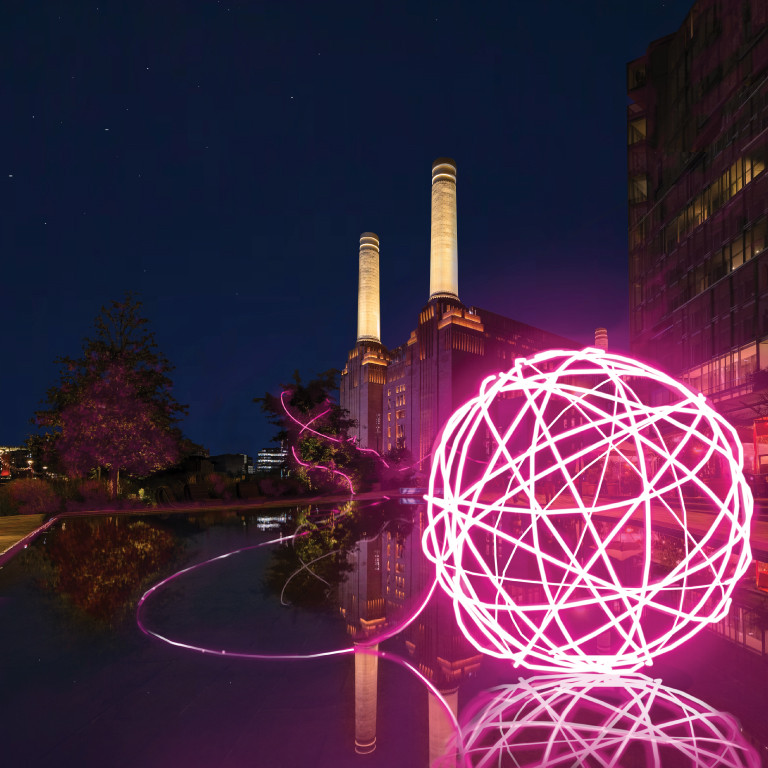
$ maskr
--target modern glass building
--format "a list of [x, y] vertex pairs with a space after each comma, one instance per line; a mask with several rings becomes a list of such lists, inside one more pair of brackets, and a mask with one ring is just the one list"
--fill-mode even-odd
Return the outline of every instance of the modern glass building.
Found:
[[703, 392], [735, 424], [748, 427], [768, 402], [768, 176], [765, 172], [768, 153], [768, 4], [763, 0], [697, 0], [679, 30], [650, 44], [645, 54], [627, 65], [629, 105], [627, 109], [629, 239], [630, 344], [633, 354], [656, 365]]

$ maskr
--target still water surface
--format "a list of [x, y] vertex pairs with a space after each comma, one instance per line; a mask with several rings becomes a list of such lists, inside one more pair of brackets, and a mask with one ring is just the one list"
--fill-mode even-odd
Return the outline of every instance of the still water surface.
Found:
[[[97, 517], [64, 520], [0, 571], [0, 764], [7, 766], [119, 767], [216, 766], [427, 767], [451, 733], [449, 718], [415, 671], [428, 678], [460, 716], [486, 711], [478, 703], [482, 691], [533, 675], [478, 654], [458, 631], [450, 604], [438, 591], [413, 623], [396, 632], [417, 611], [431, 584], [431, 571], [421, 552], [419, 537], [424, 523], [424, 506], [390, 503], [334, 509], [285, 509], [267, 530], [258, 514], [218, 513], [156, 517]], [[717, 711], [730, 711], [758, 745], [768, 743], [768, 671], [762, 659], [707, 631], [657, 662], [649, 673], [674, 689], [695, 695]], [[298, 660], [251, 659], [232, 656], [307, 655], [344, 650], [393, 631], [395, 635], [377, 645], [386, 657], [345, 654]], [[174, 647], [142, 632], [136, 620], [137, 601], [148, 588], [177, 571], [231, 552], [236, 553], [187, 572], [159, 588], [145, 602], [140, 617], [146, 629], [180, 644]], [[521, 749], [514, 758], [492, 755], [491, 765], [537, 764], [537, 757]], [[620, 764], [645, 765], [644, 747], [634, 747]], [[267, 543], [296, 529], [307, 533], [283, 544]], [[684, 764], [668, 752], [663, 764]], [[212, 650], [204, 655], [188, 646]]]

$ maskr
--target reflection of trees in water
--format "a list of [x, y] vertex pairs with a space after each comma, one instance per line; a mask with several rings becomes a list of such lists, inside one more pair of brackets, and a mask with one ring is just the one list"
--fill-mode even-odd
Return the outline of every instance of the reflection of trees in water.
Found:
[[173, 534], [145, 521], [116, 517], [68, 519], [61, 526], [49, 534], [46, 547], [29, 550], [31, 558], [40, 558], [35, 567], [43, 587], [62, 596], [71, 606], [104, 623], [111, 624], [132, 609], [144, 589], [157, 578], [162, 568], [171, 558], [176, 547]]
[[366, 505], [355, 502], [350, 502], [335, 509], [319, 512], [308, 507], [296, 511], [296, 537], [274, 549], [264, 580], [268, 590], [281, 597], [283, 602], [306, 608], [336, 607], [339, 586], [351, 569], [349, 557], [358, 541], [369, 536], [375, 536], [387, 522], [400, 512], [396, 505], [380, 503]]
[[283, 601], [304, 608], [326, 607], [346, 571], [346, 554], [353, 543], [348, 527], [331, 520], [316, 522], [311, 519], [311, 508], [305, 508], [297, 512], [297, 535], [290, 541], [275, 548], [265, 575], [265, 583], [268, 590], [280, 596]]

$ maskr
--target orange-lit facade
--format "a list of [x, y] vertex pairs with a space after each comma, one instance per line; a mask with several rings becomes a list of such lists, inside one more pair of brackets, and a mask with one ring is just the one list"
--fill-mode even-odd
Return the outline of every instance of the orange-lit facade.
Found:
[[645, 55], [628, 64], [628, 163], [630, 338], [632, 354], [653, 363], [706, 394], [723, 414], [746, 427], [760, 412], [768, 387], [758, 371], [768, 371], [768, 176], [768, 6], [763, 0], [698, 0], [677, 32], [651, 43]]

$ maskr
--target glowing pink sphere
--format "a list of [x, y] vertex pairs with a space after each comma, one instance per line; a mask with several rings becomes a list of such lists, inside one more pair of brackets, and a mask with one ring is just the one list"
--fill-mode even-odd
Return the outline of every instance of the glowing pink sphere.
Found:
[[429, 522], [422, 542], [426, 554], [435, 564], [440, 585], [453, 599], [457, 620], [470, 642], [481, 651], [534, 669], [588, 671], [635, 670], [727, 614], [733, 588], [750, 563], [749, 531], [753, 501], [742, 471], [742, 448], [734, 429], [707, 404], [704, 397], [662, 373], [629, 358], [590, 348], [582, 351], [551, 351], [516, 360], [512, 370], [485, 379], [478, 395], [451, 415], [434, 450], [427, 502]]

